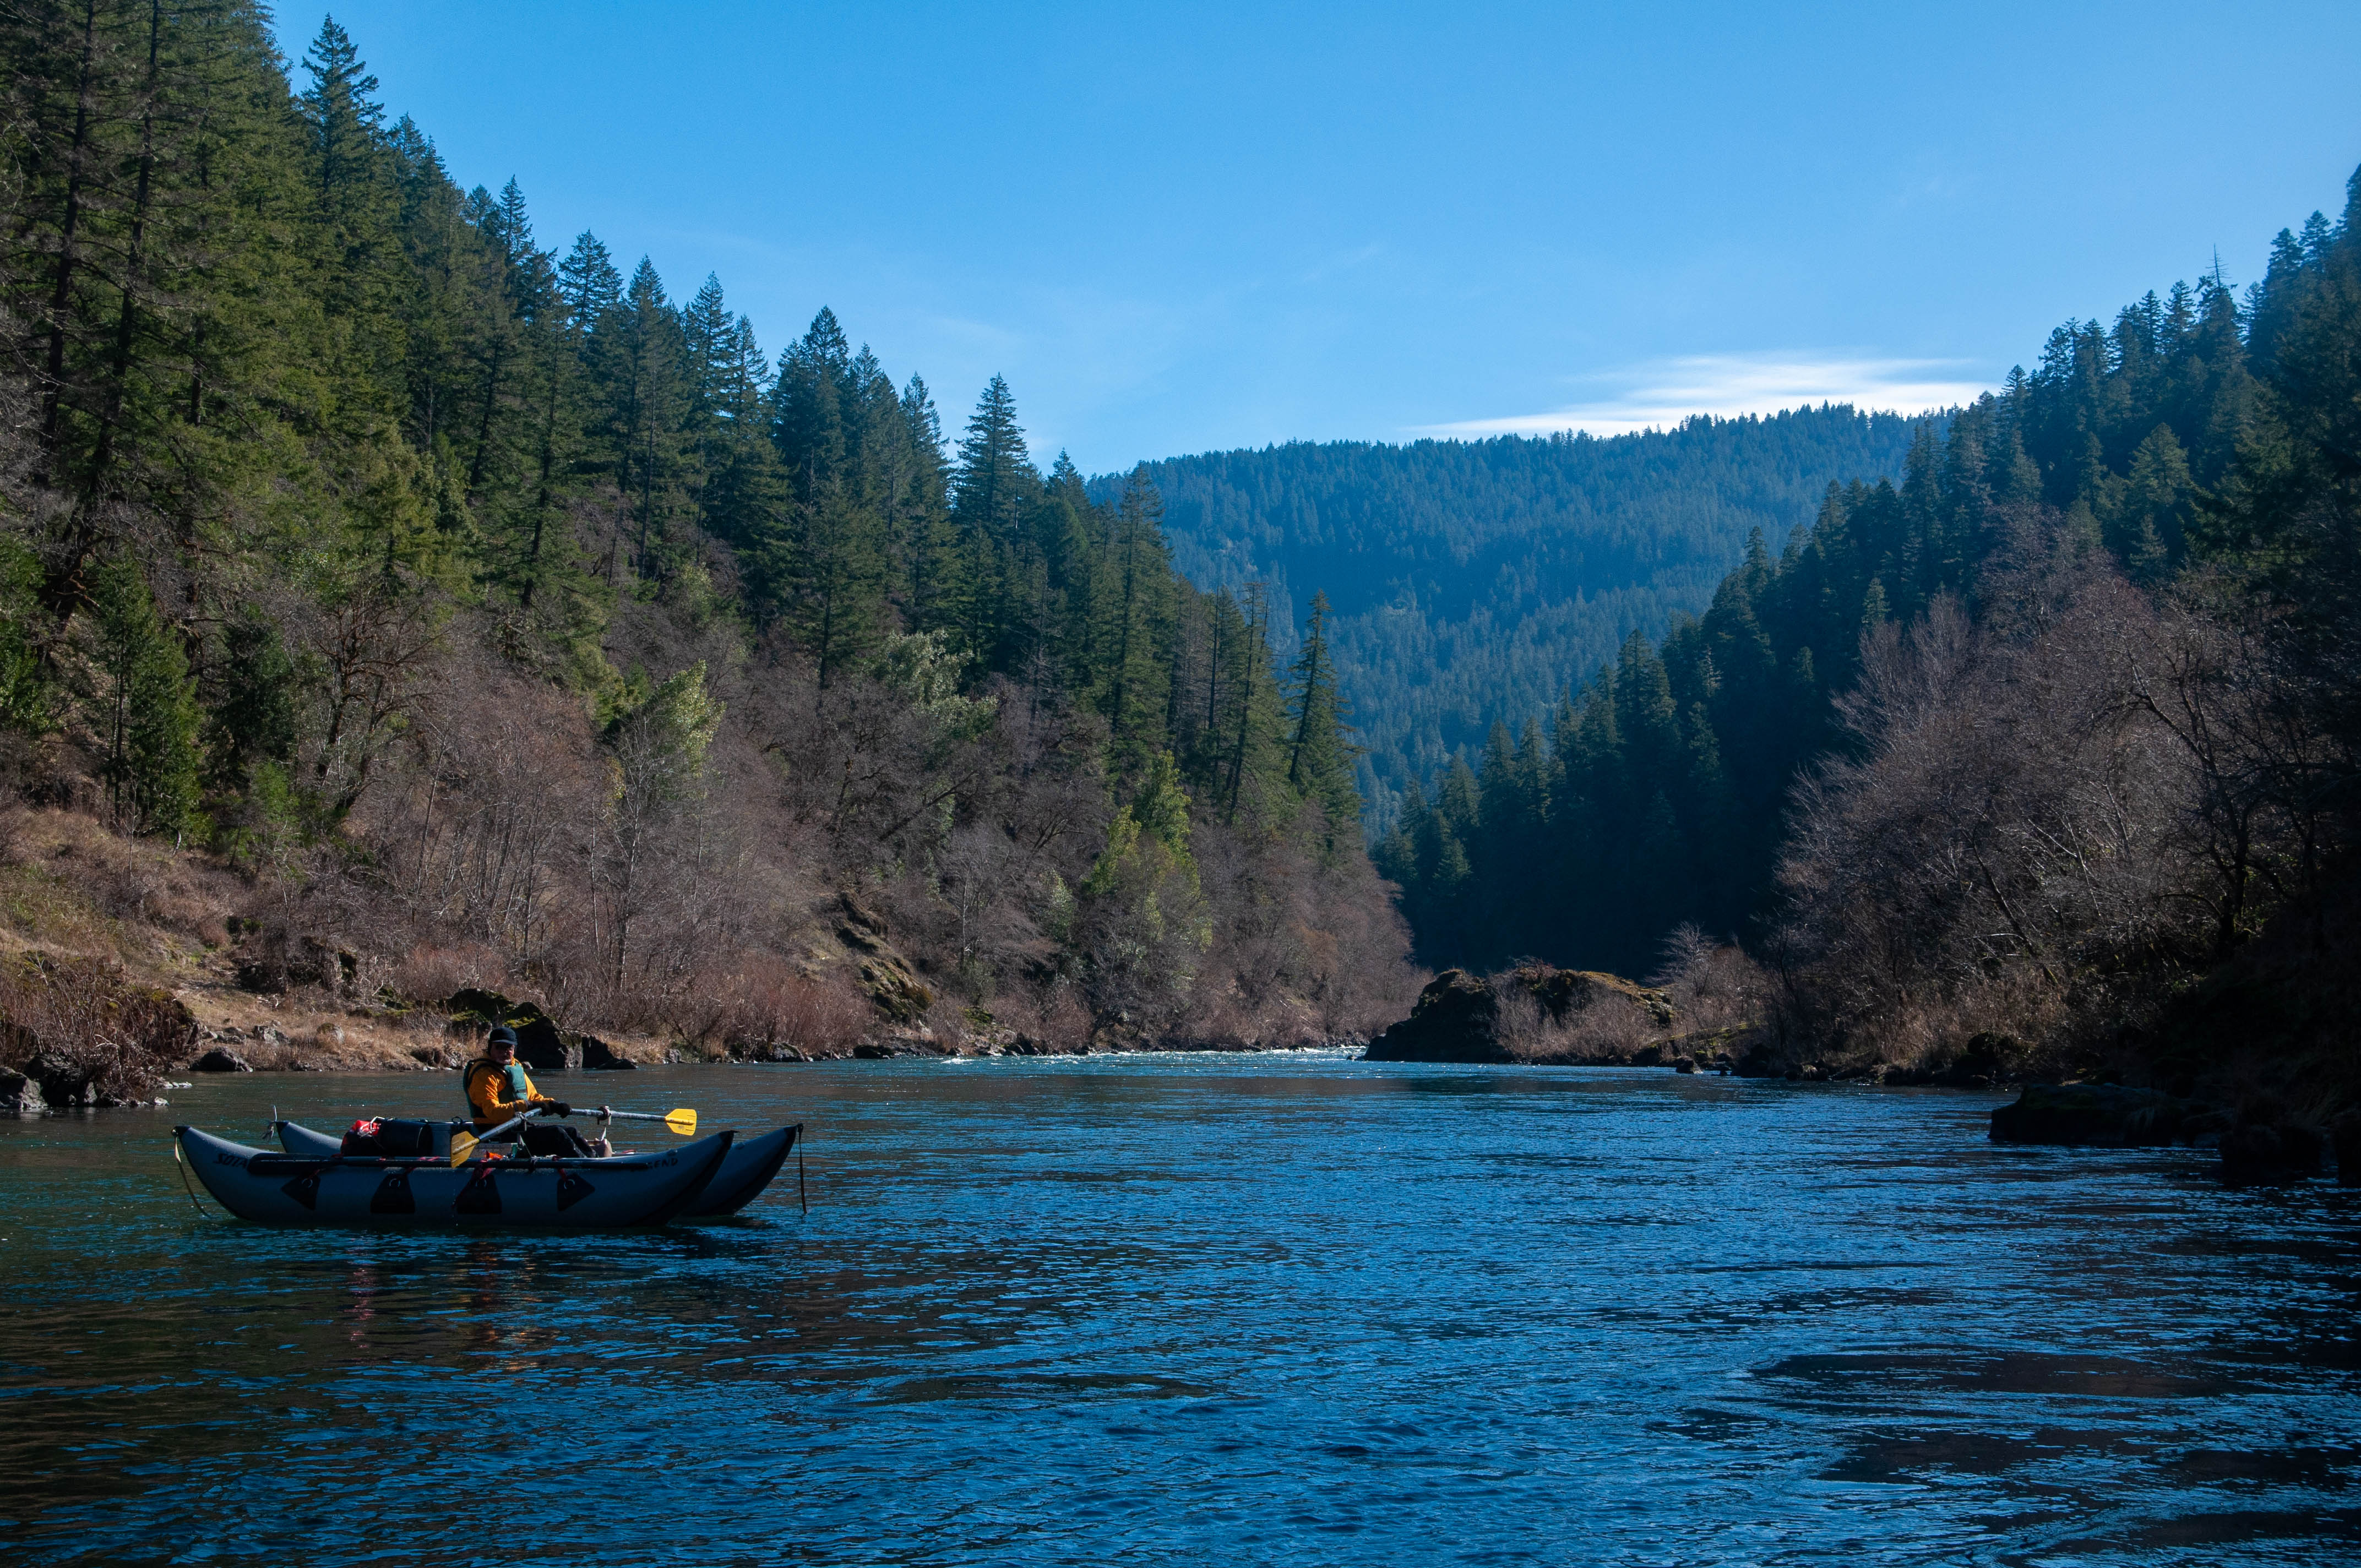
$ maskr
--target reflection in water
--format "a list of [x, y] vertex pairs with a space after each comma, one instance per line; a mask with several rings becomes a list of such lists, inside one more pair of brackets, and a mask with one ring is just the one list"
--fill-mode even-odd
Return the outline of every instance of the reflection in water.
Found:
[[[701, 1102], [710, 1125], [811, 1124], [812, 1215], [774, 1193], [737, 1222], [621, 1236], [278, 1232], [192, 1216], [171, 1170], [162, 1118], [131, 1113], [0, 1126], [0, 1550], [13, 1562], [525, 1560], [830, 1562], [1530, 1561], [1558, 1563], [2323, 1563], [2361, 1544], [2361, 1363], [2354, 1335], [2356, 1193], [2228, 1194], [2186, 1154], [2000, 1150], [1980, 1141], [1985, 1099], [1603, 1073], [1389, 1068], [1305, 1057], [840, 1066], [642, 1073], [648, 1102]], [[396, 1078], [202, 1084], [170, 1113], [245, 1136], [278, 1097], [299, 1120], [439, 1109], [446, 1081]], [[488, 1531], [481, 1497], [495, 1475], [509, 1522]]]

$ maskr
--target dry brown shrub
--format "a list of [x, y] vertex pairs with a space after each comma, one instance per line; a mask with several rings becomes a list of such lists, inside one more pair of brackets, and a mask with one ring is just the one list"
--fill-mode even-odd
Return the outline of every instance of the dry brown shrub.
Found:
[[1245, 997], [1234, 984], [1218, 987], [1201, 987], [1172, 1033], [1179, 1044], [1223, 1049], [1290, 1048], [1324, 1043], [1331, 1037], [1310, 1005], [1279, 995], [1267, 994], [1257, 1001]]
[[453, 658], [431, 703], [354, 820], [352, 832], [375, 849], [384, 870], [374, 908], [415, 928], [413, 939], [434, 940], [447, 932], [531, 964], [564, 939], [567, 914], [583, 906], [586, 885], [585, 839], [603, 789], [588, 716], [579, 700], [543, 684], [517, 678], [500, 664]]
[[875, 1011], [840, 978], [810, 976], [772, 954], [746, 954], [726, 971], [702, 977], [675, 1020], [684, 1037], [721, 1047], [733, 1055], [761, 1057], [794, 1053], [806, 1057], [840, 1055], [850, 1050], [874, 1024]]
[[1675, 1011], [1676, 1028], [1685, 1035], [1749, 1026], [1763, 1021], [1773, 1003], [1773, 978], [1734, 942], [1716, 942], [1696, 926], [1685, 923], [1667, 936], [1660, 966], [1649, 981], [1665, 992]]
[[1094, 1020], [1081, 996], [1071, 986], [1052, 987], [1046, 997], [1036, 1003], [1038, 1025], [1033, 1033], [1045, 1043], [1062, 1050], [1081, 1049], [1089, 1043]]
[[476, 988], [505, 992], [509, 987], [509, 970], [498, 952], [479, 943], [424, 943], [402, 954], [392, 964], [386, 982], [397, 995], [413, 1003], [436, 1007], [462, 989]]
[[115, 967], [98, 960], [26, 954], [0, 963], [0, 1064], [38, 1080], [49, 1102], [107, 1104], [136, 1102], [154, 1096], [166, 1069], [188, 1059], [197, 1039], [196, 1025], [186, 1008], [168, 992], [131, 984]]
[[2170, 604], [2161, 608], [2119, 578], [2103, 555], [2079, 548], [2070, 532], [2048, 543], [2029, 538], [2020, 560], [1986, 582], [1979, 619], [1941, 599], [1906, 634], [1891, 625], [1863, 638], [1861, 682], [1837, 705], [1852, 743], [1797, 786], [1794, 827], [1781, 862], [1782, 1026], [1857, 1064], [1937, 1065], [1974, 1033], [2003, 1033], [2067, 1055], [2146, 1024], [2167, 997], [2232, 943], [2274, 867], [2297, 864], [2309, 829], [2262, 786], [2287, 760], [2271, 755], [2269, 683], [2247, 670], [2235, 637], [2208, 637]]
[[1427, 976], [1408, 962], [1408, 930], [1364, 855], [1344, 851], [1323, 859], [1307, 847], [1316, 842], [1317, 809], [1307, 806], [1277, 825], [1200, 823], [1191, 831], [1205, 901], [1215, 934], [1200, 967], [1194, 992], [1171, 1031], [1180, 1038], [1240, 1047], [1290, 1047], [1369, 1037], [1407, 1014]]
[[[2003, 974], [1971, 992], [1930, 994], [1896, 1007], [1882, 1019], [1875, 1033], [1852, 1041], [1851, 1065], [1868, 1067], [1882, 1064], [1906, 1070], [1938, 1071], [1953, 1064], [1977, 1035], [1990, 1033], [2034, 1042], [2061, 1039], [2070, 1029], [2069, 999], [2032, 976]], [[2055, 1060], [2047, 1051], [2040, 1060]]]
[[1666, 1032], [1643, 1007], [1617, 992], [1597, 990], [1587, 1004], [1578, 1002], [1554, 1016], [1532, 982], [1532, 970], [1511, 970], [1488, 978], [1498, 1000], [1498, 1037], [1512, 1057], [1537, 1061], [1608, 1064], [1629, 1062], [1643, 1049], [1666, 1038]]
[[847, 666], [822, 688], [808, 663], [782, 639], [743, 651], [729, 625], [685, 605], [619, 605], [607, 652], [655, 683], [700, 661], [720, 718], [699, 777], [660, 792], [633, 817], [630, 735], [600, 729], [579, 696], [522, 672], [489, 622], [474, 649], [460, 627], [400, 747], [381, 760], [346, 828], [367, 855], [317, 859], [299, 889], [277, 888], [270, 924], [338, 934], [369, 975], [423, 1003], [471, 983], [535, 995], [570, 1028], [657, 1034], [731, 1049], [827, 1052], [846, 1048], [882, 1022], [843, 977], [817, 981], [771, 955], [832, 945], [835, 889], [854, 885], [884, 918], [895, 950], [939, 999], [928, 1022], [946, 1042], [982, 1029], [966, 1010], [1062, 1049], [1112, 1029], [1129, 1041], [1285, 1045], [1369, 1035], [1407, 1011], [1422, 979], [1407, 963], [1407, 931], [1361, 854], [1319, 852], [1321, 823], [1296, 816], [1200, 818], [1191, 830], [1213, 941], [1201, 948], [1176, 921], [1175, 953], [1126, 994], [1077, 931], [1071, 899], [1104, 846], [1111, 808], [1103, 721], [1050, 691], [994, 681], [988, 703], [916, 695], [893, 670]]
[[1088, 1010], [1069, 986], [1019, 983], [996, 993], [990, 1005], [992, 1028], [1062, 1049], [1077, 1049], [1089, 1043], [1093, 1021]]

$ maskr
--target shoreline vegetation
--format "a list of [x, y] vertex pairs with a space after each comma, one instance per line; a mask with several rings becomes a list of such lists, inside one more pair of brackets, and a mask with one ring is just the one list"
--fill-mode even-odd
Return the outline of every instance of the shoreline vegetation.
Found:
[[13, 8], [0, 35], [0, 1065], [72, 1100], [139, 1099], [203, 1045], [285, 1066], [447, 1056], [433, 1010], [470, 991], [526, 997], [620, 1053], [777, 1058], [876, 1048], [1290, 1044], [1371, 1032], [1405, 1009], [1423, 978], [1367, 850], [1323, 600], [1284, 635], [1256, 592], [1201, 592], [1170, 566], [1155, 486], [1136, 473], [1095, 500], [1066, 457], [1036, 462], [1007, 385], [995, 376], [950, 441], [923, 379], [895, 380], [827, 309], [774, 354], [712, 279], [679, 302], [646, 260], [628, 269], [592, 234], [544, 247], [520, 186], [463, 188], [420, 126], [387, 113], [355, 41], [331, 19], [291, 69], [249, 0], [159, 8], [100, 0], [81, 9]]

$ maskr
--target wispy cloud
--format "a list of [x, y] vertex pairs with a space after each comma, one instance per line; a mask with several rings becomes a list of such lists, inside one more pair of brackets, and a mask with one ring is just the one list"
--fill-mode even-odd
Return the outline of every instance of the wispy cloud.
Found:
[[1826, 402], [1848, 403], [1865, 410], [1913, 412], [1967, 402], [1988, 389], [1987, 383], [1962, 378], [1966, 361], [1868, 357], [1796, 352], [1784, 354], [1703, 356], [1661, 359], [1579, 378], [1598, 386], [1599, 396], [1547, 411], [1462, 421], [1415, 428], [1413, 434], [1459, 438], [1580, 431], [1602, 437], [1667, 427], [1693, 414], [1761, 414]]
[[1369, 243], [1354, 249], [1328, 256], [1298, 276], [1299, 284], [1311, 285], [1321, 283], [1340, 273], [1360, 267], [1383, 254], [1383, 247], [1376, 243]]

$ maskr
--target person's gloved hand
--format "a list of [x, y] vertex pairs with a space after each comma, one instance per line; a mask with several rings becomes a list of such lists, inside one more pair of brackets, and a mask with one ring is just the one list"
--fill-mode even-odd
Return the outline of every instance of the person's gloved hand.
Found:
[[545, 1114], [566, 1118], [572, 1114], [572, 1109], [568, 1103], [561, 1101], [553, 1101], [545, 1103], [543, 1108]]

